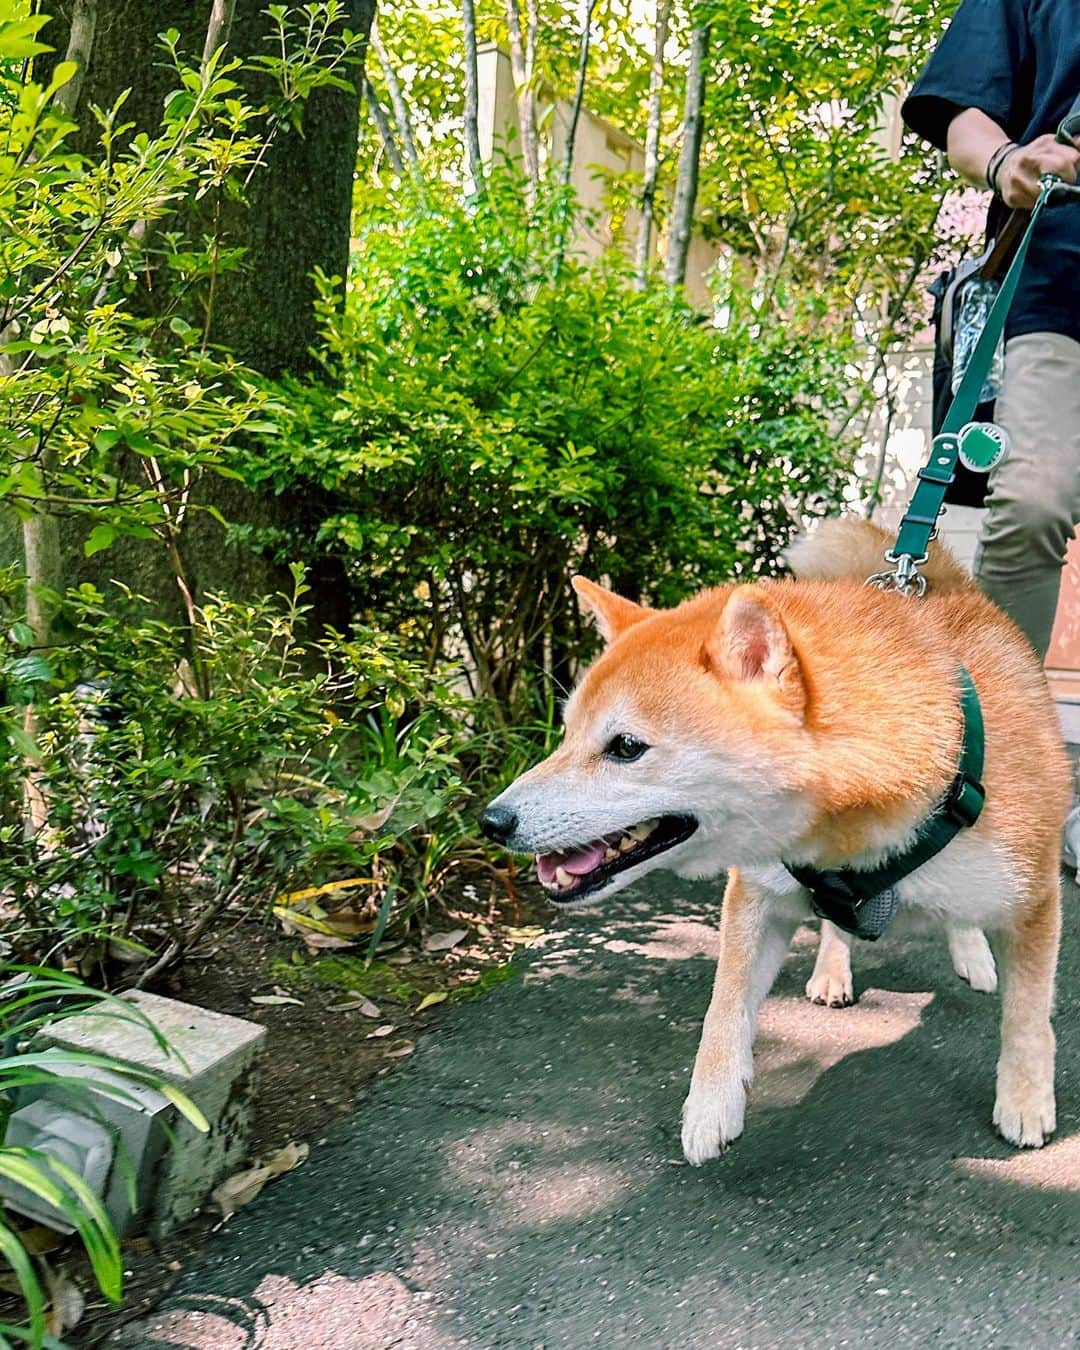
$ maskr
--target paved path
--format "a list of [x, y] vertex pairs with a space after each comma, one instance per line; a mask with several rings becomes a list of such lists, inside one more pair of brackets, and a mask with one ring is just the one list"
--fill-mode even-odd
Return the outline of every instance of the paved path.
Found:
[[862, 1346], [1051, 1347], [1080, 1345], [1080, 893], [1069, 887], [1059, 1015], [1059, 1134], [1039, 1153], [1014, 1154], [989, 1130], [999, 1000], [969, 991], [951, 972], [943, 937], [892, 938], [856, 949], [859, 1006], [843, 1011], [812, 1007], [800, 995], [812, 961], [813, 938], [803, 931], [764, 1012], [758, 1047], [759, 1079], [744, 1136], [721, 1161], [694, 1170], [680, 1163], [678, 1115], [711, 982], [713, 890], [659, 876], [596, 916], [568, 919], [530, 956], [525, 975], [484, 1000], [451, 1009], [409, 1064], [379, 1083], [311, 1159], [234, 1217], [160, 1313], [113, 1341], [117, 1346], [281, 1350], [442, 1350], [449, 1347], [805, 1347]]

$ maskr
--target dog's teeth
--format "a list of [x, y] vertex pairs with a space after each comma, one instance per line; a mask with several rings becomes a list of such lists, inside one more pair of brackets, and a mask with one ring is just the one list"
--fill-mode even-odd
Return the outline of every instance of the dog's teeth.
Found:
[[614, 848], [608, 847], [605, 851], [603, 861], [605, 862], [609, 862], [615, 859], [619, 856], [618, 850]]
[[574, 878], [566, 869], [560, 866], [556, 868], [555, 875], [555, 879], [560, 887], [565, 888], [574, 885]]
[[640, 823], [631, 828], [627, 831], [628, 835], [639, 842], [644, 841], [653, 831], [658, 823], [655, 819]]
[[619, 851], [625, 853], [636, 846], [637, 840], [628, 834], [623, 837], [619, 842], [618, 847]]

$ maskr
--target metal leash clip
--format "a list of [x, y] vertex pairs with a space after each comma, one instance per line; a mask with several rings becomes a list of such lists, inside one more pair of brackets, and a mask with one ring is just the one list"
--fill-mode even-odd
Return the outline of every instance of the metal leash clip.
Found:
[[919, 566], [927, 561], [928, 554], [915, 558], [907, 554], [898, 555], [891, 550], [885, 556], [885, 560], [896, 565], [894, 570], [877, 573], [868, 578], [866, 584], [885, 591], [895, 591], [906, 596], [923, 597], [927, 589], [927, 581], [917, 570]]

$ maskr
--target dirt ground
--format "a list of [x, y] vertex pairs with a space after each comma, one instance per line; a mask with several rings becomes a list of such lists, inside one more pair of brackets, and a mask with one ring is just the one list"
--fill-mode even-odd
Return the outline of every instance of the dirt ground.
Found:
[[[424, 929], [383, 943], [369, 972], [362, 971], [363, 945], [343, 951], [309, 951], [300, 937], [285, 934], [274, 919], [242, 918], [224, 926], [208, 945], [153, 987], [155, 992], [264, 1025], [268, 1031], [267, 1049], [256, 1089], [249, 1155], [252, 1162], [292, 1143], [306, 1144], [314, 1153], [325, 1141], [325, 1133], [379, 1077], [405, 1071], [418, 1038], [437, 1032], [444, 1012], [463, 998], [480, 997], [512, 974], [514, 952], [535, 939], [552, 913], [537, 885], [518, 883], [515, 899], [489, 893], [491, 888], [460, 881], [443, 894]], [[93, 1347], [123, 1323], [153, 1309], [224, 1224], [220, 1212], [209, 1204], [200, 1215], [161, 1241], [137, 1236], [125, 1240], [125, 1298], [121, 1309], [112, 1308], [98, 1295], [82, 1251], [71, 1241], [46, 1256], [52, 1270], [86, 1295], [86, 1305], [76, 1326], [64, 1335], [71, 1347]], [[0, 1309], [0, 1320], [18, 1320], [18, 1309], [13, 1305]]]

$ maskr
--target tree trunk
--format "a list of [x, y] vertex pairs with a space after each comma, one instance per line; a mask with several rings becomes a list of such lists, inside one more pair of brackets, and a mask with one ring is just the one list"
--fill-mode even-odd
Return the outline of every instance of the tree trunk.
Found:
[[[22, 524], [22, 539], [26, 580], [26, 619], [33, 633], [34, 645], [40, 649], [52, 646], [52, 606], [47, 593], [63, 591], [64, 585], [63, 561], [58, 518], [46, 509], [27, 517]], [[93, 51], [97, 21], [96, 0], [74, 0], [64, 59], [76, 63], [76, 70], [71, 79], [56, 94], [54, 104], [57, 110], [69, 117], [73, 117], [78, 105]], [[50, 469], [55, 468], [55, 453], [47, 447], [43, 453], [42, 471], [47, 484]], [[0, 361], [6, 366], [6, 358], [0, 357]]]
[[[314, 91], [303, 106], [303, 135], [286, 130], [277, 136], [248, 187], [246, 203], [221, 203], [222, 230], [227, 245], [245, 248], [243, 267], [219, 276], [207, 337], [232, 349], [240, 360], [271, 376], [308, 373], [318, 366], [311, 353], [319, 338], [313, 272], [344, 278], [348, 268], [352, 195], [358, 136], [361, 71], [352, 66], [353, 90], [327, 88]], [[131, 89], [122, 117], [134, 123], [133, 133], [157, 129], [165, 94], [174, 87], [175, 76], [164, 66], [156, 35], [171, 26], [179, 30], [181, 50], [199, 53], [227, 38], [229, 51], [246, 56], [264, 53], [273, 27], [262, 5], [242, 5], [229, 22], [229, 0], [191, 4], [183, 0], [98, 0], [98, 30], [82, 93], [82, 102], [109, 107], [124, 89]], [[220, 530], [203, 512], [191, 512], [184, 542], [191, 588], [199, 600], [219, 589], [235, 596], [267, 595], [292, 586], [285, 569], [245, 547], [223, 547]], [[105, 582], [116, 576], [153, 598], [163, 612], [183, 621], [182, 605], [169, 563], [148, 545], [124, 540], [89, 561], [83, 558], [78, 530], [67, 530], [64, 542], [66, 580]], [[236, 524], [300, 530], [313, 518], [310, 499], [249, 494], [240, 484], [215, 478], [201, 486], [202, 496]], [[339, 560], [310, 558], [316, 619], [345, 629], [348, 622], [348, 591]], [[376, 0], [345, 0], [343, 22], [355, 33], [369, 33]], [[49, 42], [62, 51], [67, 36], [66, 3], [47, 0], [55, 15], [45, 31]], [[207, 230], [207, 204], [188, 202], [181, 208], [196, 235]], [[88, 155], [96, 151], [96, 124], [85, 116], [76, 145]], [[264, 76], [236, 73], [255, 105], [263, 102]]]
[[703, 102], [705, 71], [711, 30], [707, 23], [699, 23], [693, 28], [684, 107], [683, 139], [675, 197], [672, 210], [671, 225], [665, 269], [665, 281], [670, 288], [675, 289], [684, 285], [697, 194], [700, 154], [704, 125]]
[[635, 275], [638, 288], [644, 289], [647, 274], [655, 212], [655, 199], [659, 175], [659, 146], [662, 121], [662, 99], [665, 63], [664, 54], [673, 0], [658, 0], [652, 63], [651, 62], [648, 114], [645, 148], [644, 178], [641, 197], [639, 228], [635, 254]]
[[512, 72], [515, 87], [522, 160], [525, 173], [527, 201], [531, 204], [535, 201], [536, 189], [539, 182], [539, 146], [536, 125], [536, 106], [533, 86], [536, 34], [538, 23], [535, 0], [527, 0], [527, 33], [523, 40], [518, 0], [507, 0], [506, 8]]
[[468, 172], [472, 185], [472, 193], [477, 196], [484, 191], [484, 172], [479, 139], [478, 118], [478, 78], [476, 25], [474, 0], [462, 0], [463, 37], [465, 70], [464, 131]]

